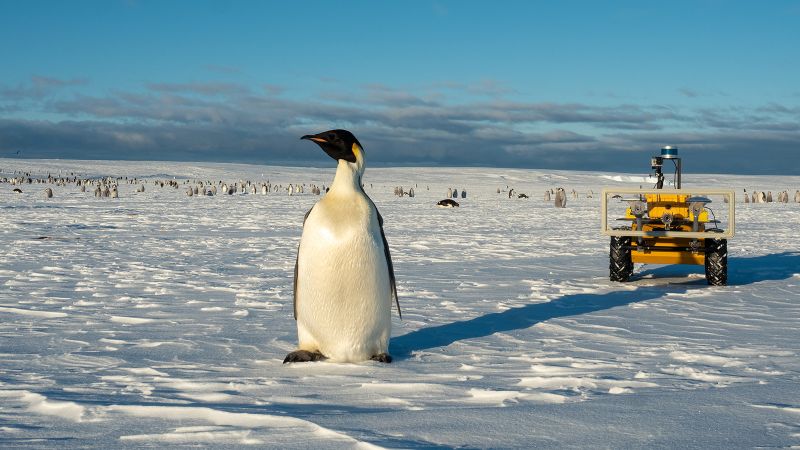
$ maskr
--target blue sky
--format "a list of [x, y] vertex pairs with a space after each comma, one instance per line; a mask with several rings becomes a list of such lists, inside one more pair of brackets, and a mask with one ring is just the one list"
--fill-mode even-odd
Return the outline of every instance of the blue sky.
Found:
[[667, 144], [679, 145], [689, 171], [800, 174], [800, 1], [585, 2], [359, 1], [322, 2], [84, 1], [0, 1], [0, 156], [127, 159], [160, 159], [325, 164], [325, 154], [298, 140], [301, 135], [339, 127], [351, 129], [365, 146], [370, 164], [475, 165], [636, 171], [629, 157], [641, 158], [644, 171], [650, 154]]

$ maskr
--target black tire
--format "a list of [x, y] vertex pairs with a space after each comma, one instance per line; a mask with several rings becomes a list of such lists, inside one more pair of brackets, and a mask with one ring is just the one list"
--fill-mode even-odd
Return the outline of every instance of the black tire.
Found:
[[[633, 272], [633, 265], [631, 255], [631, 237], [627, 236], [612, 236], [610, 240], [609, 265], [609, 277], [611, 281], [625, 282], [629, 280]], [[617, 228], [620, 229], [630, 229], [628, 228]]]
[[722, 286], [727, 284], [727, 239], [705, 239], [705, 272], [707, 283], [710, 285]]

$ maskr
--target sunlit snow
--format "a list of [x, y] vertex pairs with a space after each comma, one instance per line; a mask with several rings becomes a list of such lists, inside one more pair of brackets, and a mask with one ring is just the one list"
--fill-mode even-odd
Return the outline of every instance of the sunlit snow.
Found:
[[[641, 174], [474, 168], [366, 168], [365, 189], [382, 213], [395, 268], [403, 320], [393, 313], [392, 364], [281, 363], [297, 342], [292, 303], [292, 274], [304, 213], [319, 199], [308, 187], [329, 185], [335, 169], [192, 163], [107, 162], [0, 159], [0, 179], [28, 172], [34, 177], [137, 177], [138, 185], [119, 180], [119, 198], [98, 198], [74, 184], [0, 184], [0, 447], [272, 446], [279, 448], [421, 447], [622, 447], [717, 448], [800, 445], [800, 204], [792, 202], [800, 177], [683, 174], [684, 185], [790, 193], [790, 203], [745, 204], [737, 197], [737, 234], [729, 243], [729, 286], [708, 287], [699, 266], [637, 266], [631, 283], [608, 282], [608, 238], [600, 235], [599, 192], [603, 186], [637, 187], [649, 181], [645, 157]], [[186, 189], [196, 181], [270, 183], [278, 192], [189, 197]], [[436, 208], [450, 187], [468, 192], [458, 208]], [[564, 209], [543, 200], [545, 189], [564, 187], [570, 196]], [[416, 190], [413, 198], [393, 195], [397, 186]], [[156, 186], [155, 180], [177, 180], [179, 188]], [[290, 184], [307, 188], [291, 196], [283, 189]], [[510, 188], [531, 198], [508, 198]]]

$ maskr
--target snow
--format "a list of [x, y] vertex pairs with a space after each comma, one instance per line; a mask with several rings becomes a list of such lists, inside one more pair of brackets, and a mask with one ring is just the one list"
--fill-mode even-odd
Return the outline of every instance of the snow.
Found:
[[[381, 211], [394, 262], [403, 319], [393, 315], [392, 364], [281, 363], [297, 342], [292, 310], [292, 273], [304, 213], [320, 198], [307, 192], [290, 196], [286, 193], [186, 196], [185, 180], [329, 185], [335, 169], [199, 163], [119, 162], [0, 159], [0, 178], [25, 170], [38, 176], [139, 177], [147, 184], [144, 193], [122, 180], [118, 199], [97, 198], [74, 185], [0, 184], [0, 447], [61, 447], [114, 448], [187, 445], [294, 448], [577, 447], [800, 447], [800, 241], [800, 203], [745, 204], [737, 198], [737, 235], [729, 243], [729, 286], [708, 287], [698, 266], [637, 266], [631, 283], [608, 282], [608, 239], [599, 233], [599, 192], [603, 186], [638, 187], [647, 176], [585, 172], [466, 168], [366, 168], [366, 190]], [[683, 174], [684, 186], [791, 192], [800, 188], [800, 177]], [[557, 209], [543, 199], [544, 190], [561, 186], [568, 192], [567, 208]], [[468, 191], [459, 208], [436, 208], [449, 187]], [[415, 187], [415, 198], [393, 196], [394, 186]], [[156, 187], [152, 180], [174, 180], [182, 187]], [[531, 195], [529, 199], [508, 198], [507, 188]], [[43, 195], [48, 185], [55, 191], [52, 200]]]

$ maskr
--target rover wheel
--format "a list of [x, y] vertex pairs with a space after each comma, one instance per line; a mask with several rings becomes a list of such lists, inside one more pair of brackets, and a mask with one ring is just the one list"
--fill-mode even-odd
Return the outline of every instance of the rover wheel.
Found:
[[705, 239], [705, 273], [707, 281], [709, 285], [727, 285], [727, 239]]
[[[627, 236], [612, 236], [610, 240], [609, 265], [610, 280], [615, 281], [624, 282], [628, 281], [633, 272], [633, 266], [630, 247], [631, 243], [631, 237]], [[618, 229], [631, 229], [627, 227]]]

